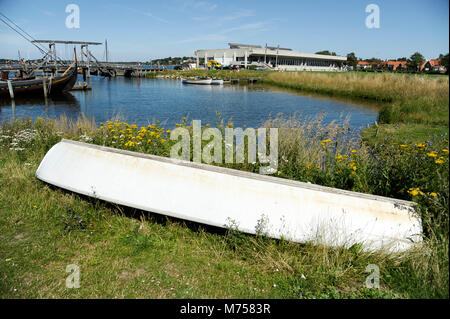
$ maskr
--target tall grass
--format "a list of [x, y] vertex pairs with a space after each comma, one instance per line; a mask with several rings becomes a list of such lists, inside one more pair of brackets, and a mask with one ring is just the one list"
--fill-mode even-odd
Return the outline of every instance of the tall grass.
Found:
[[379, 120], [383, 123], [395, 123], [404, 122], [448, 125], [449, 104], [448, 77], [432, 78], [418, 75], [412, 76], [386, 73], [361, 75], [357, 73], [323, 73], [301, 72], [273, 72], [263, 78], [264, 83], [306, 92], [365, 99], [380, 102], [380, 111]]

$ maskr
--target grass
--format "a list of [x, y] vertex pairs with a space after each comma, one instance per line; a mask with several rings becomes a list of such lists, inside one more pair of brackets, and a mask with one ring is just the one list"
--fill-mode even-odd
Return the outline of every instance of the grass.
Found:
[[[81, 117], [76, 123], [63, 118], [59, 120], [40, 119], [36, 121], [20, 120], [2, 125], [0, 134], [0, 297], [5, 298], [448, 298], [448, 136], [421, 144], [404, 146], [388, 142], [375, 148], [368, 148], [344, 137], [342, 127], [332, 124], [322, 127], [320, 118], [304, 121], [293, 118], [287, 120], [275, 119], [266, 124], [280, 129], [280, 164], [277, 176], [348, 189], [415, 200], [424, 221], [426, 237], [424, 245], [401, 255], [363, 252], [356, 246], [349, 249], [342, 249], [272, 240], [265, 237], [244, 235], [231, 229], [224, 231], [110, 204], [81, 196], [52, 187], [36, 179], [34, 174], [45, 153], [63, 137], [166, 156], [170, 143], [167, 130], [155, 123], [144, 129], [118, 121], [112, 121], [98, 127], [90, 120]], [[66, 267], [69, 263], [80, 266], [81, 280], [79, 289], [66, 289]], [[366, 289], [366, 266], [376, 264], [381, 270], [380, 289]], [[246, 163], [232, 168], [254, 171], [258, 166]], [[186, 118], [179, 125], [189, 127]], [[442, 157], [442, 164], [434, 163]]]
[[194, 77], [212, 77], [221, 78], [225, 80], [234, 79], [260, 78], [264, 76], [271, 71], [264, 71], [246, 70], [242, 70], [238, 72], [234, 72], [230, 70], [188, 70], [184, 71], [170, 70], [165, 70], [167, 71], [148, 73], [147, 76], [149, 78], [154, 78], [159, 76], [173, 78], [177, 78], [181, 77], [185, 78]]
[[341, 73], [333, 73], [286, 72], [282, 73], [271, 73], [264, 78], [264, 82], [271, 84], [307, 92], [320, 93], [328, 95], [344, 96], [375, 101], [380, 103], [380, 114], [379, 119], [380, 123], [411, 123], [448, 125], [449, 110], [448, 105], [449, 96], [448, 91], [448, 77], [431, 78], [420, 75], [416, 76], [385, 73], [379, 74]]

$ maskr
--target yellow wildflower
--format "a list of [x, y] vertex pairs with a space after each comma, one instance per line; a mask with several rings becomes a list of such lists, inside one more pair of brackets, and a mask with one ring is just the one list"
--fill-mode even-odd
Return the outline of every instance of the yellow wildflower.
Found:
[[430, 196], [435, 197], [437, 196], [437, 193], [433, 192], [432, 193], [431, 191]]
[[436, 155], [435, 151], [431, 151], [433, 152], [427, 153], [428, 156], [433, 157], [437, 157], [437, 153]]

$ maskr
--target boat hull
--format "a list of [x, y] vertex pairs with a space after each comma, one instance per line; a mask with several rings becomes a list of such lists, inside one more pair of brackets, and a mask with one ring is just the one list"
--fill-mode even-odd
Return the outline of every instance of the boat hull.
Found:
[[211, 85], [212, 80], [211, 79], [199, 80], [191, 80], [183, 79], [182, 82], [183, 84], [187, 84], [204, 85]]
[[224, 84], [224, 80], [222, 79], [214, 79], [211, 81], [211, 85], [222, 85]]
[[[74, 67], [68, 74], [55, 76], [52, 80], [50, 85], [48, 78], [46, 79], [47, 91], [49, 95], [59, 94], [71, 90], [76, 81], [77, 77], [76, 67]], [[39, 94], [44, 94], [44, 86], [43, 79], [39, 79], [23, 80], [15, 80], [11, 81], [12, 89], [13, 87], [14, 96], [22, 95]], [[9, 91], [8, 84], [5, 80], [5, 82], [0, 83], [0, 96], [5, 96], [10, 94]]]
[[396, 252], [406, 250], [421, 241], [421, 221], [414, 209], [414, 203], [382, 197], [346, 191], [235, 170], [105, 147], [68, 140], [64, 140], [51, 148], [45, 156], [36, 173], [37, 178], [50, 184], [78, 193], [121, 205], [223, 228], [234, 228], [240, 231], [253, 234], [264, 234], [270, 237], [304, 243], [312, 243], [340, 247], [348, 247], [359, 243], [364, 250], [384, 250], [388, 252]]

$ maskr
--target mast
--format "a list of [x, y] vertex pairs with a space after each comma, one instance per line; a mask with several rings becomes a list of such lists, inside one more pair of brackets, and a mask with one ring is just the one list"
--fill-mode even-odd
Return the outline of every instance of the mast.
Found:
[[105, 39], [105, 58], [106, 62], [109, 62], [108, 59], [109, 61], [108, 52], [107, 39]]

